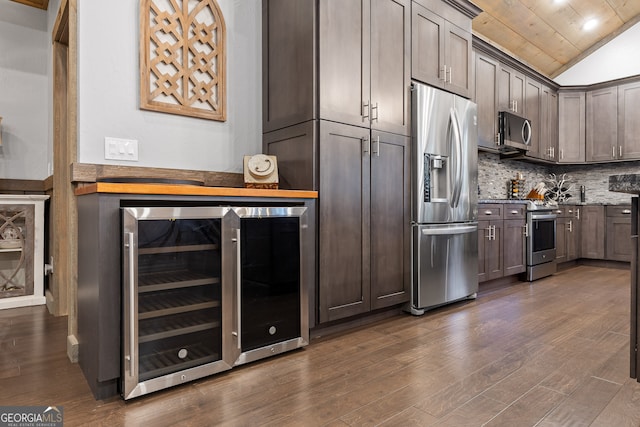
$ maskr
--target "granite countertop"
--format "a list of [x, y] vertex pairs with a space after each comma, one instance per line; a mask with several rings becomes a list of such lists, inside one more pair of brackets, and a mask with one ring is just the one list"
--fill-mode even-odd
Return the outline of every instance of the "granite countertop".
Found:
[[609, 191], [616, 192], [634, 194], [640, 194], [640, 174], [625, 174], [621, 175], [613, 175], [609, 176]]
[[528, 201], [524, 199], [480, 199], [479, 198], [478, 203], [485, 204], [491, 203], [512, 204], [526, 204]]

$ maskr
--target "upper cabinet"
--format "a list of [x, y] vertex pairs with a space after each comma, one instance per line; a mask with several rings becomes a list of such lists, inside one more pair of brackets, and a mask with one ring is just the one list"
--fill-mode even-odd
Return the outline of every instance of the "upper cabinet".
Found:
[[447, 6], [445, 2], [437, 1], [420, 0], [412, 3], [412, 55], [411, 78], [441, 88], [468, 98], [471, 96], [472, 78], [472, 50], [471, 19]]
[[635, 82], [618, 86], [618, 133], [619, 153], [621, 153], [623, 159], [640, 159], [640, 120], [638, 120], [638, 111], [640, 111], [640, 82]]
[[263, 131], [268, 132], [314, 119], [322, 119], [404, 135], [409, 135], [410, 59], [410, 0], [322, 0], [318, 1], [284, 0], [265, 0], [263, 7]]
[[501, 63], [498, 78], [498, 111], [509, 111], [524, 117], [526, 78], [523, 74]]
[[622, 156], [621, 148], [618, 144], [618, 87], [609, 87], [602, 89], [594, 90], [586, 92], [586, 161], [605, 161], [618, 159]]
[[552, 161], [557, 161], [559, 153], [558, 147], [558, 96], [556, 91], [542, 84], [541, 89], [540, 121], [540, 133], [538, 153], [540, 159]]
[[561, 163], [580, 163], [585, 161], [585, 91], [561, 92], [558, 94], [558, 127], [559, 131], [558, 140], [558, 161]]
[[540, 150], [541, 132], [543, 128], [541, 122], [542, 84], [530, 78], [525, 78], [525, 95], [524, 108], [521, 115], [530, 120], [531, 126], [531, 134], [530, 147], [527, 153], [528, 156], [538, 158], [543, 158], [543, 154]]
[[477, 105], [478, 127], [478, 146], [491, 149], [497, 149], [498, 122], [497, 120], [498, 102], [498, 77], [500, 70], [500, 65], [497, 60], [476, 51], [474, 57], [476, 82], [475, 87], [474, 101]]

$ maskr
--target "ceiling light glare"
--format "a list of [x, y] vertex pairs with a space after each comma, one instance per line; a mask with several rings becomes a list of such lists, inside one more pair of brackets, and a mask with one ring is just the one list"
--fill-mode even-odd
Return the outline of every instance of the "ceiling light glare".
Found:
[[556, 4], [561, 4], [565, 2], [567, 0], [553, 0], [553, 3]]
[[596, 19], [592, 19], [588, 20], [584, 23], [583, 28], [584, 30], [589, 31], [595, 28], [598, 24], [598, 20]]

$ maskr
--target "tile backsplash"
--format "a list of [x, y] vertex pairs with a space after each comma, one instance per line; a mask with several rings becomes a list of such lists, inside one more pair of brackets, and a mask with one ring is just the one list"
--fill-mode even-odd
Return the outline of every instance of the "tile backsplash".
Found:
[[612, 192], [608, 191], [608, 179], [610, 175], [640, 173], [640, 161], [583, 165], [542, 165], [519, 160], [500, 159], [499, 154], [478, 151], [478, 169], [479, 199], [506, 199], [508, 193], [507, 184], [510, 179], [516, 178], [516, 173], [521, 173], [525, 181], [526, 193], [538, 183], [548, 178], [550, 173], [554, 173], [558, 176], [565, 174], [569, 185], [573, 185], [573, 190], [569, 192], [572, 196], [568, 201], [573, 202], [579, 202], [580, 185], [585, 185], [586, 203], [596, 203], [617, 204], [630, 202], [630, 195]]

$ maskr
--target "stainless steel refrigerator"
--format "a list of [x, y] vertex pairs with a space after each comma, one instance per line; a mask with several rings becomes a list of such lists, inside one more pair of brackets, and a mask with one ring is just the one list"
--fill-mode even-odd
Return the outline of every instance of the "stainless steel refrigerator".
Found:
[[477, 184], [477, 107], [473, 102], [453, 94], [414, 82], [412, 89], [412, 289], [410, 312], [419, 316], [428, 309], [465, 298], [475, 297], [478, 287]]

